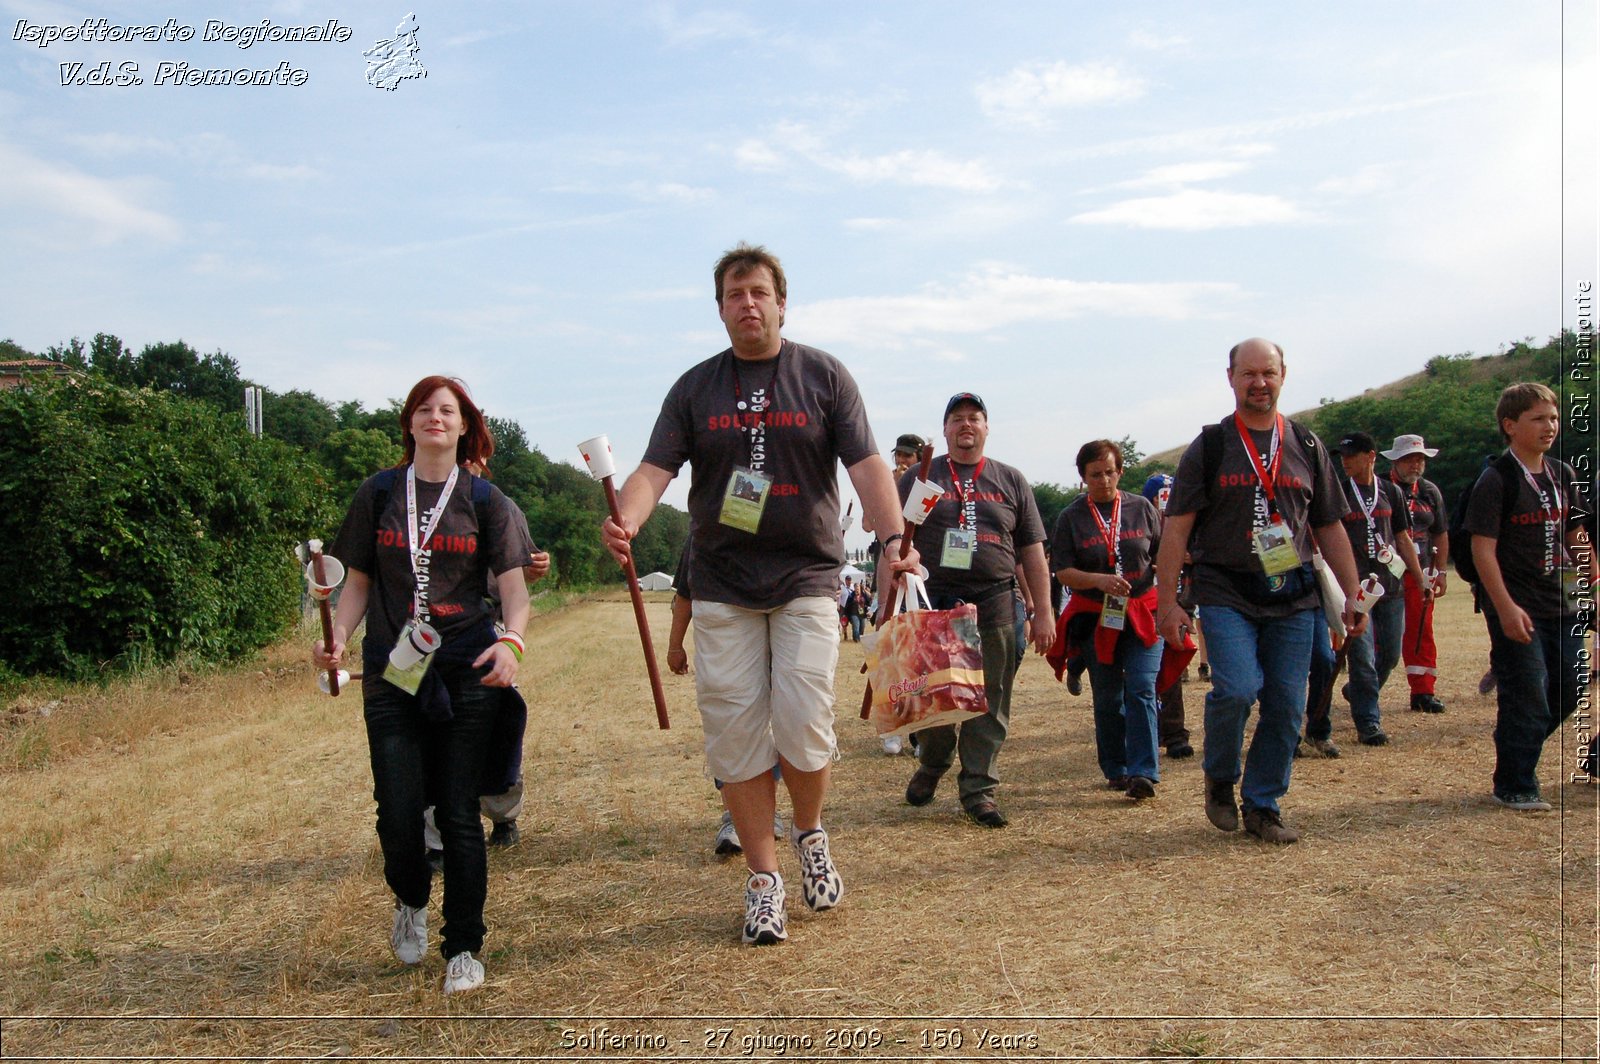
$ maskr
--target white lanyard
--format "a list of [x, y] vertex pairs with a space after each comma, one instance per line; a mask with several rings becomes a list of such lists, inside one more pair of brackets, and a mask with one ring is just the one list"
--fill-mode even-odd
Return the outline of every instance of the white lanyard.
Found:
[[1552, 507], [1550, 497], [1538, 484], [1535, 474], [1513, 453], [1519, 467], [1526, 481], [1535, 494], [1543, 511], [1542, 515], [1545, 532], [1545, 556], [1542, 569], [1545, 573], [1554, 572], [1556, 561], [1557, 526], [1562, 514], [1562, 501], [1554, 469], [1547, 463], [1542, 463], [1545, 471], [1549, 478], [1554, 502]]
[[1368, 555], [1374, 554], [1381, 544], [1377, 536], [1374, 512], [1382, 485], [1375, 479], [1373, 487], [1374, 492], [1372, 500], [1368, 502], [1362, 494], [1360, 487], [1352, 477], [1347, 477], [1367, 524], [1368, 536]]
[[453, 467], [419, 539], [415, 469], [413, 464], [407, 468], [407, 544], [414, 578], [413, 587], [413, 605], [416, 618], [424, 621], [428, 620], [427, 598], [422, 591], [431, 563], [422, 556], [446, 508], [458, 480], [460, 466]]
[[1120, 578], [1123, 572], [1120, 551], [1120, 519], [1122, 508], [1122, 496], [1120, 490], [1115, 496], [1109, 525], [1101, 516], [1097, 506], [1092, 498], [1087, 500], [1089, 510], [1097, 526], [1102, 534], [1115, 575]]

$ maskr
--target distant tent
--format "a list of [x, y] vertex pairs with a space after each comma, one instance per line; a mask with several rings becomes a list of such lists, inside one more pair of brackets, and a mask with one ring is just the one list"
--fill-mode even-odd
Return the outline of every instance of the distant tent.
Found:
[[865, 571], [851, 564], [847, 563], [842, 569], [840, 575], [841, 582], [845, 577], [849, 577], [854, 581], [859, 580], [866, 575]]
[[641, 577], [639, 581], [642, 590], [671, 590], [673, 586], [673, 579], [672, 575], [660, 571], [656, 571]]

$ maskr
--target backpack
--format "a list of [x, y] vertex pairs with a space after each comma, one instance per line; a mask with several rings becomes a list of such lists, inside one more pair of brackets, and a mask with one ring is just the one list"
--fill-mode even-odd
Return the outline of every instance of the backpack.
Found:
[[[1471, 535], [1465, 527], [1471, 497], [1482, 473], [1460, 493], [1450, 514], [1447, 531], [1452, 559], [1458, 577], [1476, 589], [1481, 582], [1471, 550]], [[1514, 457], [1507, 451], [1485, 465], [1485, 471], [1491, 467], [1498, 472], [1504, 485], [1512, 486], [1512, 490], [1503, 490], [1500, 523], [1502, 528], [1513, 512], [1518, 493], [1515, 489], [1518, 466]]]
[[[372, 526], [376, 528], [403, 467], [392, 467], [381, 471], [374, 478], [374, 490], [371, 514]], [[471, 500], [479, 528], [479, 534], [487, 541], [489, 524], [490, 481], [469, 473], [471, 481]]]

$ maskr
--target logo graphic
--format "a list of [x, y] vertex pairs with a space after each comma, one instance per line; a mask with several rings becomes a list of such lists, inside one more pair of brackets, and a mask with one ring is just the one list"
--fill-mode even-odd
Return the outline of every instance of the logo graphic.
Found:
[[426, 78], [427, 72], [416, 56], [420, 48], [417, 41], [418, 26], [415, 14], [409, 12], [397, 27], [393, 39], [377, 41], [373, 47], [362, 52], [367, 59], [366, 82], [376, 88], [394, 91], [402, 81], [413, 78]]

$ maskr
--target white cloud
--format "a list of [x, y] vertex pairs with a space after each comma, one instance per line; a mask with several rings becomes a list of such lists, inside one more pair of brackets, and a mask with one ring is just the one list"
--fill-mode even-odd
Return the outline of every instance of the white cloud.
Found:
[[1350, 174], [1326, 179], [1315, 186], [1315, 191], [1328, 195], [1342, 197], [1352, 197], [1365, 196], [1388, 190], [1395, 185], [1391, 167], [1381, 164], [1369, 164]]
[[1125, 225], [1136, 228], [1196, 231], [1223, 228], [1234, 228], [1302, 220], [1305, 216], [1295, 205], [1279, 196], [1187, 189], [1166, 196], [1144, 197], [1125, 200], [1102, 209], [1078, 214], [1069, 219], [1074, 223]]
[[34, 208], [91, 223], [94, 242], [105, 243], [140, 237], [169, 241], [178, 239], [182, 232], [176, 219], [138, 203], [137, 189], [143, 183], [133, 179], [108, 179], [90, 175], [66, 165], [43, 160], [0, 141], [0, 199], [15, 205], [31, 204]]
[[320, 177], [320, 173], [315, 168], [302, 164], [290, 166], [264, 163], [253, 163], [244, 167], [242, 173], [247, 177], [272, 181], [300, 181]]
[[1115, 64], [1100, 62], [1073, 65], [1059, 61], [1052, 64], [1032, 63], [1019, 66], [999, 77], [980, 82], [976, 89], [979, 104], [986, 114], [1003, 121], [1026, 125], [1045, 125], [1048, 121], [1048, 112], [1068, 108], [1138, 99], [1145, 91], [1144, 79], [1122, 72]]
[[1187, 38], [1176, 34], [1164, 34], [1136, 29], [1129, 34], [1128, 43], [1134, 47], [1152, 51], [1171, 51], [1183, 48], [1189, 43]]
[[897, 184], [972, 192], [990, 192], [999, 190], [1009, 184], [981, 161], [953, 158], [937, 151], [926, 149], [905, 149], [879, 154], [848, 153], [830, 150], [820, 136], [800, 123], [780, 123], [771, 140], [745, 140], [734, 151], [735, 162], [742, 168], [759, 172], [770, 172], [782, 169], [789, 163], [784, 151], [826, 171], [843, 176], [858, 184]]
[[1250, 164], [1240, 161], [1216, 160], [1172, 164], [1151, 169], [1139, 177], [1120, 183], [1114, 187], [1137, 188], [1177, 186], [1199, 181], [1214, 180], [1234, 175], [1248, 169]]
[[757, 27], [744, 12], [736, 9], [714, 10], [701, 10], [683, 16], [672, 5], [661, 5], [652, 12], [652, 19], [670, 46], [678, 47], [691, 46], [722, 40], [745, 40], [759, 36]]
[[685, 204], [706, 201], [714, 197], [715, 191], [709, 188], [692, 186], [677, 182], [661, 182], [657, 183], [635, 182], [628, 186], [629, 193], [638, 199], [655, 202], [667, 202]]
[[941, 349], [950, 354], [950, 337], [987, 333], [1023, 323], [1056, 322], [1085, 317], [1125, 317], [1185, 320], [1214, 315], [1223, 305], [1239, 301], [1243, 290], [1231, 283], [1184, 282], [1147, 284], [1085, 281], [1035, 276], [1005, 266], [993, 265], [978, 269], [954, 285], [930, 284], [909, 295], [849, 297], [791, 306], [788, 331], [824, 343], [875, 344], [892, 347], [942, 340]]

